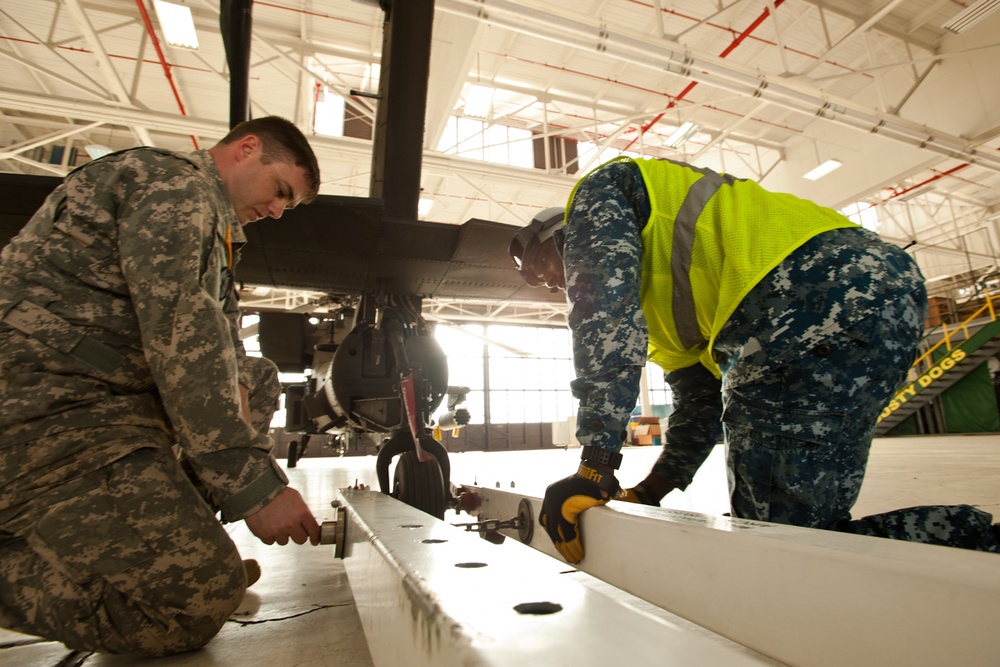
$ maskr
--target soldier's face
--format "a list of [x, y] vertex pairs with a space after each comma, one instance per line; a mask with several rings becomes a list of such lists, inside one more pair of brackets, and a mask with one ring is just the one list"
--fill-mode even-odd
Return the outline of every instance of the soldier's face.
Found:
[[565, 290], [565, 270], [563, 261], [556, 247], [554, 239], [550, 238], [543, 243], [533, 263], [536, 273], [543, 284], [550, 288]]
[[276, 161], [267, 161], [263, 156], [261, 146], [258, 144], [251, 148], [238, 164], [234, 173], [227, 183], [228, 194], [242, 225], [267, 217], [278, 219], [285, 210], [296, 207], [307, 191], [306, 170], [286, 162]]

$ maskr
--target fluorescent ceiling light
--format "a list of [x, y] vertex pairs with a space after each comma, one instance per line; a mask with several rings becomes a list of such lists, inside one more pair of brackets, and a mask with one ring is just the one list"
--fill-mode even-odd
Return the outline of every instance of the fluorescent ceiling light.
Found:
[[469, 85], [467, 93], [465, 97], [464, 112], [465, 116], [484, 119], [488, 118], [492, 105], [493, 97], [495, 90], [489, 87], [478, 85]]
[[677, 148], [683, 143], [695, 135], [702, 128], [694, 123], [689, 121], [684, 123], [673, 132], [666, 140], [666, 145], [672, 148]]
[[92, 144], [85, 146], [85, 150], [91, 159], [97, 159], [113, 152], [111, 148], [101, 145]]
[[954, 16], [951, 20], [942, 25], [942, 28], [957, 34], [962, 33], [988, 16], [1000, 7], [1000, 0], [979, 0]]
[[812, 181], [817, 180], [827, 175], [842, 166], [842, 162], [831, 159], [824, 162], [804, 175], [803, 178]]
[[430, 211], [434, 204], [434, 200], [430, 198], [419, 198], [418, 203], [418, 216], [423, 217], [427, 215]]
[[197, 49], [199, 45], [191, 11], [187, 6], [163, 0], [154, 0], [154, 5], [165, 39], [169, 45], [186, 48]]

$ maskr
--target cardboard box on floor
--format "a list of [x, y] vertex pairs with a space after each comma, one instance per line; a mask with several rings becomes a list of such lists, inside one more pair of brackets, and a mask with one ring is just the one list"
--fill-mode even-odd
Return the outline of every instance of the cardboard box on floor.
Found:
[[655, 445], [657, 446], [661, 444], [661, 431], [658, 417], [641, 417], [634, 431], [633, 438], [633, 444], [638, 445]]

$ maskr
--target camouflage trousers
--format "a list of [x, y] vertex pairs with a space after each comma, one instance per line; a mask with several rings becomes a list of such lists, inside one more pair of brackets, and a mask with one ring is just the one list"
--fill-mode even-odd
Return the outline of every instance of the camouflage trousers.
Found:
[[[34, 509], [18, 516], [17, 521], [0, 527], [0, 575], [4, 581], [0, 596], [0, 626], [62, 642], [71, 649], [159, 656], [199, 648], [215, 636], [243, 598], [247, 579], [236, 547], [207, 504], [200, 497], [167, 446], [138, 449], [110, 465], [39, 495], [32, 503]], [[74, 437], [73, 431], [57, 437]]]
[[723, 417], [732, 512], [737, 517], [1000, 553], [1000, 543], [990, 515], [967, 505], [913, 507], [852, 520], [850, 511], [861, 489], [877, 417], [905, 378], [921, 336], [926, 308], [926, 293], [922, 289], [884, 303], [881, 311], [758, 374], [739, 366], [757, 364], [753, 354], [740, 354], [740, 340], [750, 340], [746, 332], [758, 330], [760, 324], [735, 316], [720, 337], [738, 362], [728, 367], [727, 376], [756, 378], [746, 383], [723, 386]]
[[[81, 439], [93, 439], [89, 447], [133, 451], [112, 463], [81, 474], [86, 464], [76, 460], [54, 470], [51, 465], [18, 478], [18, 501], [0, 510], [0, 627], [64, 642], [70, 649], [158, 656], [196, 649], [212, 639], [241, 602], [246, 588], [246, 574], [237, 548], [218, 519], [201, 486], [175, 457], [168, 436], [159, 430], [132, 429], [132, 434], [109, 440], [93, 430], [64, 432], [46, 439], [51, 447], [79, 453], [83, 457], [88, 449], [78, 447]], [[281, 393], [275, 365], [264, 358], [245, 359], [241, 381], [249, 386], [250, 421], [257, 430], [267, 429]]]

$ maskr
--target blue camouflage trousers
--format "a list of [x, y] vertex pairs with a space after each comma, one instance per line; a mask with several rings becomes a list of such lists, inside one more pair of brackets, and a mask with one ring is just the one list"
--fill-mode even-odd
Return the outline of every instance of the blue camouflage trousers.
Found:
[[878, 415], [903, 382], [915, 357], [926, 313], [926, 295], [922, 286], [915, 291], [884, 301], [878, 312], [819, 341], [808, 350], [791, 350], [765, 363], [746, 346], [761, 325], [745, 312], [737, 312], [721, 334], [717, 348], [729, 354], [730, 363], [724, 364], [723, 417], [732, 512], [737, 517], [918, 542], [1000, 552], [997, 531], [990, 515], [968, 505], [911, 507], [853, 520], [850, 511], [859, 494]]

